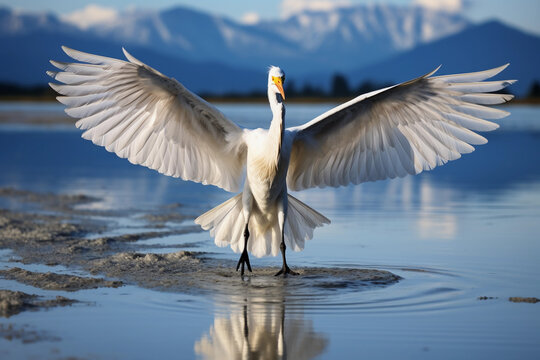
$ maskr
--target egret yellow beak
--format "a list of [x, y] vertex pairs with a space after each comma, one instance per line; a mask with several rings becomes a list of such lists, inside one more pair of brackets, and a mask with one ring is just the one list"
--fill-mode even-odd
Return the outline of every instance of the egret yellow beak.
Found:
[[280, 92], [280, 95], [281, 93], [283, 99], [285, 99], [285, 96], [283, 86], [283, 82], [281, 77], [272, 77], [272, 79], [274, 83]]

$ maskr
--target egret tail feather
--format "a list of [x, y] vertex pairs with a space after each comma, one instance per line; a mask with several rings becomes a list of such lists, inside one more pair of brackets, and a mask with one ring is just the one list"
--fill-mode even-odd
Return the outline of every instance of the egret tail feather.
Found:
[[[243, 233], [245, 222], [242, 212], [242, 194], [241, 193], [203, 214], [194, 221], [205, 230], [210, 230], [210, 234], [215, 240], [216, 245], [223, 247], [229, 245], [234, 252], [239, 253], [243, 251]], [[288, 249], [295, 251], [303, 250], [306, 240], [311, 240], [315, 228], [331, 223], [329, 219], [299, 200], [288, 194], [288, 211], [285, 223], [285, 242]], [[272, 255], [275, 256], [279, 254], [279, 246], [281, 242], [279, 227], [273, 216], [264, 215], [254, 211], [251, 215], [250, 221], [248, 225], [250, 233], [248, 248], [249, 252], [257, 257]]]
[[230, 245], [236, 253], [243, 251], [243, 245], [241, 241], [245, 224], [244, 218], [242, 212], [242, 194], [238, 194], [221, 204], [196, 218], [195, 223], [199, 225], [205, 230], [210, 230], [210, 234], [215, 240], [215, 245], [222, 247]]

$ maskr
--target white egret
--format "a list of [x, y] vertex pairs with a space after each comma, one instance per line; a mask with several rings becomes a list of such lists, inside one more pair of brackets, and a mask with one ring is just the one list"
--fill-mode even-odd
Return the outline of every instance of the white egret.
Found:
[[78, 119], [76, 126], [84, 130], [83, 137], [133, 163], [146, 166], [166, 175], [217, 186], [231, 192], [240, 191], [241, 181], [245, 179], [242, 192], [194, 220], [213, 236], [218, 246], [229, 246], [241, 255], [237, 266], [243, 275], [245, 265], [251, 271], [248, 252], [257, 257], [282, 254], [283, 264], [277, 275], [292, 273], [286, 262], [285, 249], [303, 250], [305, 241], [311, 239], [315, 228], [331, 222], [327, 218], [289, 194], [288, 189], [296, 191], [313, 187], [340, 186], [416, 174], [446, 163], [474, 150], [473, 145], [487, 143], [486, 139], [473, 131], [492, 131], [499, 126], [486, 120], [506, 117], [509, 112], [484, 106], [508, 102], [513, 95], [489, 93], [506, 87], [515, 81], [484, 81], [502, 71], [507, 65], [480, 72], [432, 77], [436, 70], [410, 81], [362, 95], [332, 109], [301, 126], [285, 128], [284, 86], [285, 74], [277, 67], [271, 67], [268, 76], [268, 98], [273, 116], [269, 129], [241, 129], [214, 107], [188, 90], [179, 82], [142, 63], [124, 50], [127, 61], [90, 54], [63, 47], [64, 52], [80, 63], [51, 62], [61, 72], [48, 72], [51, 77], [65, 84], [50, 83], [51, 87], [62, 95], [57, 99], [67, 106], [66, 113]]

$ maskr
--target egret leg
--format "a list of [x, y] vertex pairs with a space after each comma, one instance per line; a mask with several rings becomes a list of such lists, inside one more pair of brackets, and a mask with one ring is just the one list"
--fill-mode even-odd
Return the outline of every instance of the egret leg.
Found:
[[292, 271], [287, 265], [285, 251], [286, 253], [286, 247], [284, 239], [284, 231], [288, 204], [286, 200], [287, 198], [285, 194], [282, 202], [279, 203], [278, 221], [281, 232], [281, 239], [280, 248], [283, 262], [282, 269], [274, 275], [277, 276], [281, 275], [285, 276], [288, 274], [293, 275], [297, 275], [297, 273]]
[[247, 250], [247, 245], [250, 233], [249, 232], [248, 228], [248, 224], [246, 224], [244, 232], [244, 249], [239, 260], [237, 264], [236, 270], [237, 272], [241, 266], [241, 276], [243, 276], [245, 271], [246, 264], [248, 269], [251, 273], [252, 271]]

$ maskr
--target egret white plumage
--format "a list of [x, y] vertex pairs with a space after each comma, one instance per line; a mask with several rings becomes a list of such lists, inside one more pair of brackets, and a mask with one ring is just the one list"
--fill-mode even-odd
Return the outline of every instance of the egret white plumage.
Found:
[[474, 150], [474, 146], [488, 141], [474, 131], [493, 131], [499, 125], [486, 120], [504, 118], [509, 112], [485, 106], [503, 103], [512, 99], [513, 95], [490, 93], [511, 85], [514, 81], [485, 81], [505, 69], [507, 65], [485, 71], [442, 76], [432, 76], [438, 69], [410, 81], [361, 95], [332, 109], [301, 126], [286, 128], [283, 84], [286, 77], [280, 68], [271, 66], [268, 77], [268, 98], [273, 116], [269, 129], [242, 129], [224, 116], [219, 110], [187, 89], [178, 81], [168, 77], [136, 59], [124, 50], [127, 61], [90, 54], [63, 47], [64, 52], [80, 63], [51, 62], [61, 72], [48, 72], [51, 77], [65, 84], [50, 83], [51, 87], [62, 95], [57, 99], [65, 105], [67, 114], [78, 119], [76, 126], [86, 131], [81, 136], [136, 164], [141, 164], [166, 175], [217, 186], [231, 192], [239, 191], [244, 178], [243, 191], [195, 220], [204, 230], [209, 230], [218, 246], [229, 246], [241, 255], [237, 266], [243, 275], [245, 266], [251, 271], [248, 252], [257, 257], [282, 254], [283, 266], [277, 275], [292, 273], [286, 262], [285, 249], [303, 250], [305, 241], [312, 238], [314, 229], [331, 221], [288, 193], [288, 189], [296, 191], [314, 187], [341, 186], [417, 174], [444, 164]]

